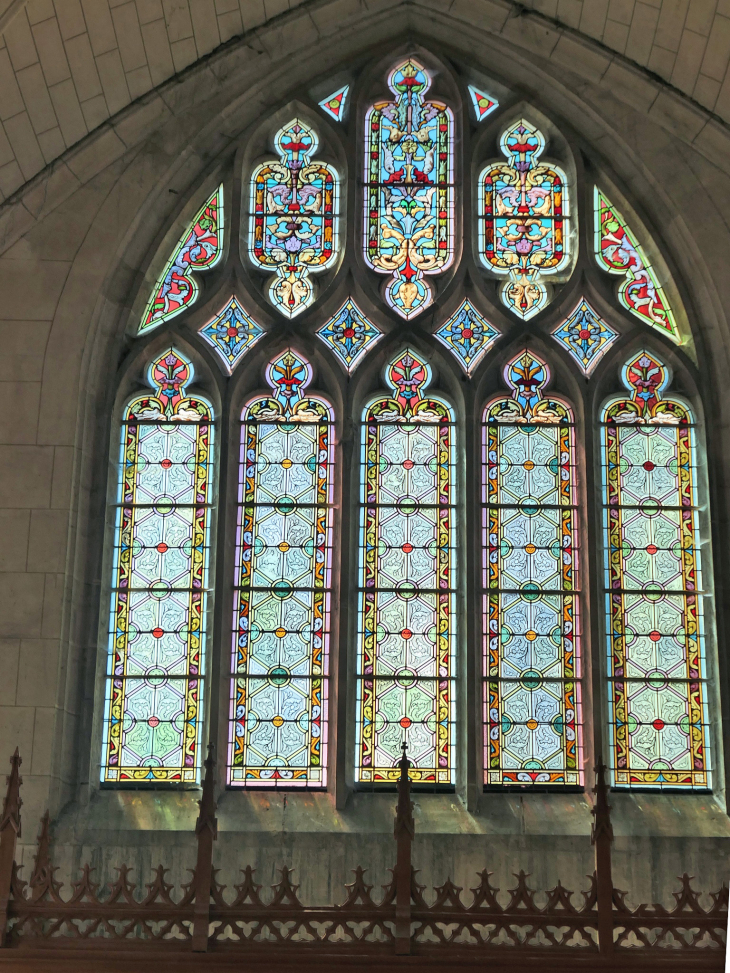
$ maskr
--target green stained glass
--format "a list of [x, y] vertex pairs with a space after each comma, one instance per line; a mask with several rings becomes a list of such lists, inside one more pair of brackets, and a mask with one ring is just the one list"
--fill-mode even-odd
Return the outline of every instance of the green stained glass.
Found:
[[135, 398], [126, 408], [123, 420], [116, 522], [101, 777], [103, 782], [126, 783], [159, 782], [196, 782], [199, 778], [206, 632], [205, 628], [208, 581], [210, 499], [213, 441], [212, 408], [202, 397], [187, 395], [186, 387], [193, 378], [193, 365], [172, 348], [151, 364], [148, 373], [152, 393]]
[[364, 413], [361, 469], [360, 602], [358, 641], [356, 781], [363, 783], [393, 782], [398, 779], [402, 742], [407, 743], [413, 782], [449, 785], [454, 782], [455, 638], [455, 514], [454, 429], [452, 411], [441, 399], [426, 392], [431, 373], [428, 364], [410, 349], [391, 361], [387, 373], [391, 394], [372, 402]]
[[603, 414], [603, 461], [606, 600], [612, 784], [617, 787], [709, 789], [711, 782], [697, 510], [693, 416], [686, 404], [664, 395], [671, 373], [655, 354], [642, 351], [623, 368], [623, 379], [631, 397], [616, 397], [607, 404]]
[[308, 362], [290, 349], [270, 363], [267, 374], [271, 395], [251, 401], [242, 414], [235, 599], [231, 686], [231, 714], [229, 780], [234, 785], [266, 787], [322, 787], [326, 786], [329, 624], [331, 587], [332, 505], [332, 411], [326, 402], [305, 392], [313, 374]]
[[484, 596], [484, 711], [485, 783], [492, 785], [580, 785], [582, 781], [579, 623], [577, 561], [576, 496], [573, 417], [568, 406], [542, 392], [550, 377], [547, 365], [527, 350], [505, 366], [505, 379], [513, 395], [493, 401], [485, 410], [483, 468]]

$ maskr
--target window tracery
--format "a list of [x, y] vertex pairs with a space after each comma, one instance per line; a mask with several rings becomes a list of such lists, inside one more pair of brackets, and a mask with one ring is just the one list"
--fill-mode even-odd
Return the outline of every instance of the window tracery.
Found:
[[[201, 734], [226, 736], [230, 786], [321, 789], [330, 786], [335, 764], [328, 743], [333, 712], [345, 713], [337, 751], [355, 755], [349, 785], [392, 784], [405, 741], [414, 782], [439, 788], [465, 783], [465, 746], [479, 752], [486, 787], [581, 788], [598, 712], [583, 711], [581, 666], [598, 667], [609, 699], [609, 726], [601, 728], [616, 787], [709, 789], [713, 733], [707, 681], [712, 610], [700, 577], [698, 446], [702, 439], [692, 406], [666, 392], [671, 376], [660, 349], [634, 354], [621, 372], [628, 391], [596, 411], [592, 392], [606, 369], [617, 369], [616, 349], [648, 325], [656, 341], [680, 342], [681, 307], [672, 308], [643, 235], [641, 242], [601, 189], [589, 183], [595, 202], [592, 222], [567, 204], [585, 197], [563, 150], [564, 169], [542, 157], [555, 146], [525, 113], [499, 121], [500, 103], [480, 86], [464, 85], [460, 110], [431, 95], [439, 73], [411, 55], [386, 76], [393, 98], [374, 102], [353, 80], [296, 115], [275, 137], [279, 157], [245, 170], [247, 265], [233, 233], [223, 275], [195, 276], [223, 260], [223, 185], [205, 199], [155, 284], [137, 331], [143, 342], [158, 327], [171, 335], [169, 349], [149, 366], [150, 393], [134, 398], [123, 414], [101, 776], [105, 783], [198, 781]], [[235, 552], [229, 691], [220, 702], [227, 728], [205, 724], [206, 599], [210, 597], [213, 408], [206, 397], [188, 395], [193, 363], [174, 348], [179, 327], [223, 368], [210, 369], [241, 424]], [[482, 167], [474, 188], [475, 213], [463, 213], [466, 242], [476, 219], [474, 254], [500, 280], [498, 300], [481, 282], [459, 283], [445, 310], [436, 298], [436, 279], [459, 254], [454, 171], [473, 171], [454, 135], [459, 124], [478, 126], [488, 115], [504, 158]], [[364, 181], [364, 209], [353, 238], [363, 240], [365, 265], [388, 279], [379, 294], [338, 235], [340, 176]], [[339, 125], [330, 127], [366, 166], [355, 174], [316, 159], [318, 134], [301, 116], [320, 109]], [[472, 605], [482, 654], [480, 713], [472, 712], [462, 667]], [[603, 537], [606, 605], [590, 604], [593, 553], [578, 514], [581, 503]], [[568, 280], [580, 244], [592, 253], [573, 307], [558, 304], [551, 282]], [[604, 502], [593, 501], [594, 473], [578, 470], [578, 456], [590, 448], [600, 452]], [[359, 530], [349, 567], [333, 519], [338, 506]], [[605, 641], [595, 646], [580, 628], [581, 605], [605, 617]], [[348, 438], [360, 443], [360, 462], [352, 472], [334, 456]], [[312, 277], [342, 259], [343, 266], [318, 296]], [[330, 656], [341, 667], [354, 701], [330, 682]], [[268, 272], [267, 301], [259, 299], [251, 267]], [[471, 428], [482, 425], [482, 458], [469, 456]], [[226, 513], [217, 534], [218, 546], [235, 548]], [[601, 269], [621, 277], [613, 305]], [[365, 116], [365, 133], [346, 121], [359, 105]], [[481, 563], [481, 585], [463, 568], [474, 557]], [[193, 305], [204, 288], [207, 319]], [[263, 393], [252, 379], [260, 367], [266, 375]], [[481, 721], [483, 741], [469, 736]]]

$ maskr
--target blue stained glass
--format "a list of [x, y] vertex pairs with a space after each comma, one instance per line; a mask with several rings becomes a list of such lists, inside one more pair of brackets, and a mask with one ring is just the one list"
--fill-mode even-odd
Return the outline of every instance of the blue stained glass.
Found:
[[382, 337], [382, 332], [366, 318], [354, 302], [349, 298], [340, 309], [316, 334], [329, 345], [343, 363], [349, 374], [353, 372], [366, 352]]
[[468, 374], [472, 373], [488, 349], [501, 334], [480, 315], [467, 299], [458, 309], [433, 335], [451, 351]]
[[344, 85], [318, 103], [319, 107], [337, 122], [341, 122], [344, 118], [346, 102], [349, 91], [349, 85]]
[[585, 299], [581, 299], [569, 316], [553, 333], [554, 338], [566, 348], [587, 377], [603, 355], [618, 336], [618, 333], [604, 322]]
[[245, 353], [265, 332], [245, 311], [235, 297], [232, 297], [226, 306], [210, 321], [200, 329], [199, 334], [217, 351], [230, 374]]

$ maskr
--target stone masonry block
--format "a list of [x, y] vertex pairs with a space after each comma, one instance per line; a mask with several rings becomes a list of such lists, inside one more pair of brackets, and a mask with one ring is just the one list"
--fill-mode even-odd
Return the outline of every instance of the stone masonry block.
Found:
[[0, 604], [3, 608], [0, 612], [0, 637], [37, 637], [41, 635], [44, 585], [44, 575], [38, 574], [1, 573], [0, 578]]

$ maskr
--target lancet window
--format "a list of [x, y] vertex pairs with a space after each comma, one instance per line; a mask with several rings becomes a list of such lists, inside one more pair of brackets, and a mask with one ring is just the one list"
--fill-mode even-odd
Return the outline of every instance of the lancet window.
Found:
[[463, 64], [460, 74], [415, 50], [371, 72], [343, 72], [267, 116], [188, 204], [189, 223], [151, 263], [153, 284], [132, 303], [133, 365], [119, 379], [128, 386], [143, 361], [145, 389], [125, 400], [111, 502], [110, 621], [104, 671], [99, 673], [100, 778], [104, 785], [194, 785], [199, 781], [202, 743], [215, 742], [228, 788], [369, 791], [394, 785], [405, 745], [413, 781], [425, 790], [581, 790], [596, 759], [606, 755], [616, 789], [709, 791], [720, 745], [713, 687], [716, 659], [702, 425], [703, 397], [691, 327], [657, 240], [613, 183], [602, 183], [600, 159], [578, 167], [558, 124], [524, 106], [504, 109], [487, 79]]

